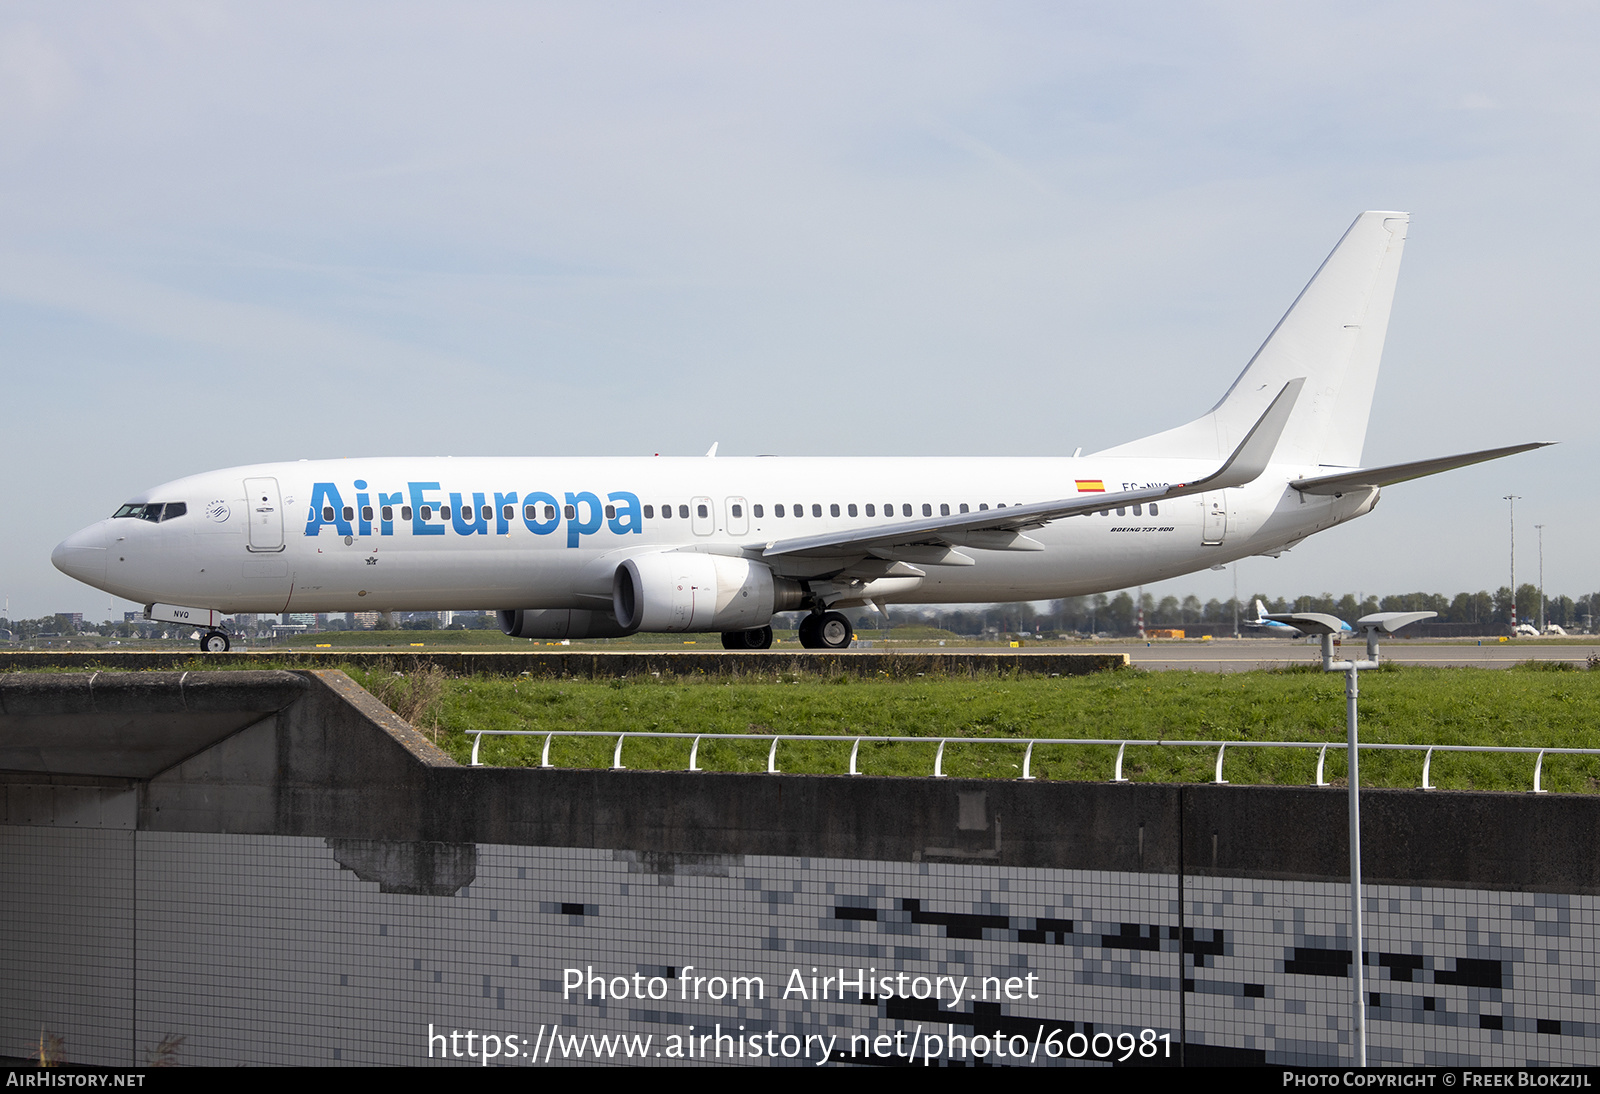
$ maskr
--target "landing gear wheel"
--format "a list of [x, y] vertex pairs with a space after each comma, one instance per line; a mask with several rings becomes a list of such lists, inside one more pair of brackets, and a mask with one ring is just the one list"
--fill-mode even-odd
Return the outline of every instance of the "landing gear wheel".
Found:
[[225, 633], [218, 631], [209, 631], [200, 638], [200, 648], [203, 653], [219, 653], [228, 651], [230, 647], [229, 639]]
[[853, 638], [853, 629], [847, 617], [839, 612], [828, 612], [820, 616], [818, 625], [815, 631], [821, 648], [837, 650], [847, 649]]
[[817, 614], [809, 614], [800, 621], [798, 628], [798, 638], [803, 647], [809, 649], [823, 648], [819, 632], [821, 616]]
[[839, 650], [848, 648], [853, 638], [853, 631], [848, 619], [839, 611], [807, 615], [800, 623], [798, 634], [801, 643], [805, 648]]
[[773, 640], [773, 633], [770, 625], [749, 630], [723, 633], [721, 637], [724, 648], [731, 650], [758, 650], [771, 648]]

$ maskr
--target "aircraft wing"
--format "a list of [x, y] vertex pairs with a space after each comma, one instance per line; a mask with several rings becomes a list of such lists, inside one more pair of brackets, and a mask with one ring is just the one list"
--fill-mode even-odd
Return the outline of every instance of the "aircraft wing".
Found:
[[1289, 485], [1305, 493], [1320, 495], [1336, 495], [1351, 490], [1368, 487], [1381, 487], [1546, 446], [1552, 442], [1534, 442], [1457, 455], [1374, 468], [1340, 472], [1292, 481]]
[[974, 560], [952, 549], [961, 546], [993, 550], [1043, 550], [1042, 544], [1022, 534], [1025, 529], [1038, 527], [1055, 520], [1148, 501], [1157, 501], [1245, 485], [1259, 477], [1268, 465], [1305, 380], [1297, 378], [1288, 382], [1235, 450], [1217, 470], [1197, 481], [1136, 490], [1093, 494], [956, 515], [911, 520], [771, 542], [758, 549], [764, 557], [794, 556], [843, 558], [865, 554], [914, 563], [972, 565]]

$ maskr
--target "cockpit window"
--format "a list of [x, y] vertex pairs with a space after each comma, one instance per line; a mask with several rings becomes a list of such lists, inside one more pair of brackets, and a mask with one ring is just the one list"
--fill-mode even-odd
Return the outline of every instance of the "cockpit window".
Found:
[[185, 515], [187, 508], [186, 503], [175, 502], [173, 503], [162, 503], [126, 504], [120, 507], [113, 515], [113, 519], [122, 518], [140, 519], [155, 523], [176, 518]]

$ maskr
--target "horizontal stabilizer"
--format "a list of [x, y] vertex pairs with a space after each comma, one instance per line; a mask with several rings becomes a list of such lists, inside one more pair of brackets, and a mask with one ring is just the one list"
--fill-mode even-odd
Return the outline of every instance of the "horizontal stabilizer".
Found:
[[1464, 454], [1318, 476], [1292, 481], [1289, 485], [1304, 493], [1318, 495], [1336, 495], [1363, 488], [1386, 486], [1547, 446], [1554, 442], [1534, 442]]

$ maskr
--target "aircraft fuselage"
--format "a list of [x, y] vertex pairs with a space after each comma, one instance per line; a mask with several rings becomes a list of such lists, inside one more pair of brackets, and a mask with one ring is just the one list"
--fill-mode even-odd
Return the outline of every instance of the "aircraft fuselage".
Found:
[[[396, 458], [282, 463], [230, 469], [176, 480], [129, 500], [130, 515], [100, 521], [65, 540], [54, 556], [60, 568], [96, 587], [132, 601], [206, 606], [226, 613], [599, 608], [611, 605], [615, 567], [629, 556], [681, 550], [760, 559], [763, 546], [790, 538], [1005, 507], [1103, 490], [1109, 495], [1196, 478], [1208, 469], [1207, 461], [1098, 458], [722, 458]], [[1099, 592], [1167, 578], [1278, 548], [1371, 509], [1376, 490], [1339, 498], [1302, 495], [1284, 484], [1308, 469], [1276, 468], [1247, 487], [1109, 509], [1042, 525], [1028, 533], [1044, 550], [963, 550], [960, 565], [912, 561], [921, 578], [880, 578], [873, 599], [904, 603], [1034, 600]], [[778, 575], [804, 582], [827, 580], [855, 563], [854, 557], [789, 557], [764, 562]], [[152, 521], [150, 509], [182, 504], [182, 515]]]

